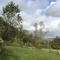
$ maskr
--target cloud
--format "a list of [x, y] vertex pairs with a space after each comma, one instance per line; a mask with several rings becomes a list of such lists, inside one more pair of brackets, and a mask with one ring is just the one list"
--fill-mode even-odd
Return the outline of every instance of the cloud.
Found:
[[51, 2], [51, 4], [54, 4], [50, 6], [45, 12], [47, 16], [51, 16], [60, 17], [60, 0], [56, 0], [56, 2]]
[[31, 13], [35, 12], [35, 10], [40, 8], [41, 9], [42, 8], [43, 10], [46, 6], [50, 5], [49, 4], [48, 0], [20, 0], [20, 5], [23, 7], [21, 7], [23, 11], [27, 11], [27, 12]]

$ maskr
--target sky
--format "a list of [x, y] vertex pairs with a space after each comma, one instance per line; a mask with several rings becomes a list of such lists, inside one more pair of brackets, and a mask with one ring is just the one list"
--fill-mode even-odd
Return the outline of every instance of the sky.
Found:
[[4, 7], [8, 2], [12, 1], [17, 4], [18, 4], [21, 11], [20, 14], [23, 20], [23, 24], [24, 28], [30, 31], [34, 31], [34, 26], [33, 28], [34, 23], [38, 23], [38, 25], [40, 21], [43, 21], [45, 25], [45, 27], [48, 29], [49, 33], [45, 36], [49, 37], [53, 37], [57, 35], [60, 35], [60, 27], [59, 29], [60, 25], [60, 0], [0, 0], [0, 15], [1, 13], [2, 7]]

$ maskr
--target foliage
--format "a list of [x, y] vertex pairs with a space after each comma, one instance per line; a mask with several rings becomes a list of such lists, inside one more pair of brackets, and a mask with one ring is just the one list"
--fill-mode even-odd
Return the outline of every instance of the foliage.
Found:
[[17, 42], [21, 44], [22, 42], [23, 45], [27, 45], [27, 46], [31, 43], [32, 35], [30, 34], [29, 33], [27, 30], [23, 30], [19, 33], [18, 37], [19, 41]]
[[[0, 17], [0, 35], [2, 38], [2, 39], [7, 41], [12, 40], [15, 36], [16, 38], [16, 36], [18, 33], [19, 32], [16, 26], [19, 24], [19, 22], [23, 21], [22, 20], [21, 16], [18, 14], [16, 14], [20, 12], [20, 8], [19, 10], [18, 5], [15, 5], [15, 3], [11, 2], [7, 4], [3, 9], [3, 15], [4, 16]], [[17, 20], [18, 23], [16, 23]], [[16, 18], [16, 16], [17, 16], [17, 17]], [[20, 25], [21, 25], [22, 24], [20, 24]]]
[[[42, 47], [47, 47], [48, 42], [44, 41], [43, 38], [47, 33], [48, 32], [45, 27], [45, 25], [43, 21], [39, 21], [41, 22], [39, 24], [36, 23], [34, 25], [35, 29], [33, 39], [32, 40], [34, 46], [35, 44], [35, 47], [41, 48], [39, 47], [43, 48]], [[38, 25], [41, 27], [38, 29]], [[45, 32], [44, 30], [45, 28]], [[42, 43], [43, 43], [43, 44], [42, 45]], [[44, 46], [44, 45], [45, 45], [46, 46]]]
[[3, 9], [3, 13], [2, 13], [5, 21], [12, 26], [16, 27], [17, 29], [17, 25], [20, 25], [18, 24], [22, 25], [20, 24], [22, 21], [22, 19], [19, 13], [20, 13], [20, 10], [17, 4], [16, 6], [15, 3], [11, 2], [7, 4]]
[[0, 53], [1, 53], [4, 47], [4, 42], [2, 38], [0, 36]]
[[20, 8], [19, 10], [18, 5], [15, 5], [15, 3], [11, 2], [9, 3], [7, 3], [9, 4], [4, 7], [6, 8], [3, 8], [3, 15], [6, 14], [8, 18], [13, 17], [14, 17], [16, 13], [20, 12]]
[[51, 48], [56, 49], [60, 49], [60, 37], [55, 36], [57, 37], [55, 38], [50, 42]]
[[46, 40], [41, 40], [40, 43], [40, 48], [48, 48], [48, 41]]
[[13, 39], [11, 38], [14, 38], [16, 34], [17, 29], [12, 26], [11, 26], [5, 22], [4, 21], [2, 17], [0, 17], [0, 38], [1, 36], [3, 40], [8, 41]]

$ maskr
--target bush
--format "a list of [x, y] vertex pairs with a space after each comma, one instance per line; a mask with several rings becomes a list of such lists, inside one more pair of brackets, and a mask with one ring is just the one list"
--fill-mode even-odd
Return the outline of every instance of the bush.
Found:
[[4, 46], [4, 40], [3, 42], [2, 38], [0, 38], [0, 52], [3, 50]]

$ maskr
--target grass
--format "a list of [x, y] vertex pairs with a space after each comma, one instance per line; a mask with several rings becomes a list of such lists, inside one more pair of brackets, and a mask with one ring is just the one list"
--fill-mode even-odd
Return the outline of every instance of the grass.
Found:
[[9, 46], [11, 47], [6, 47], [6, 51], [5, 49], [3, 53], [0, 53], [0, 60], [60, 60], [60, 56], [56, 54], [49, 53], [48, 51], [36, 49], [37, 48], [25, 48], [17, 47], [13, 47]]

